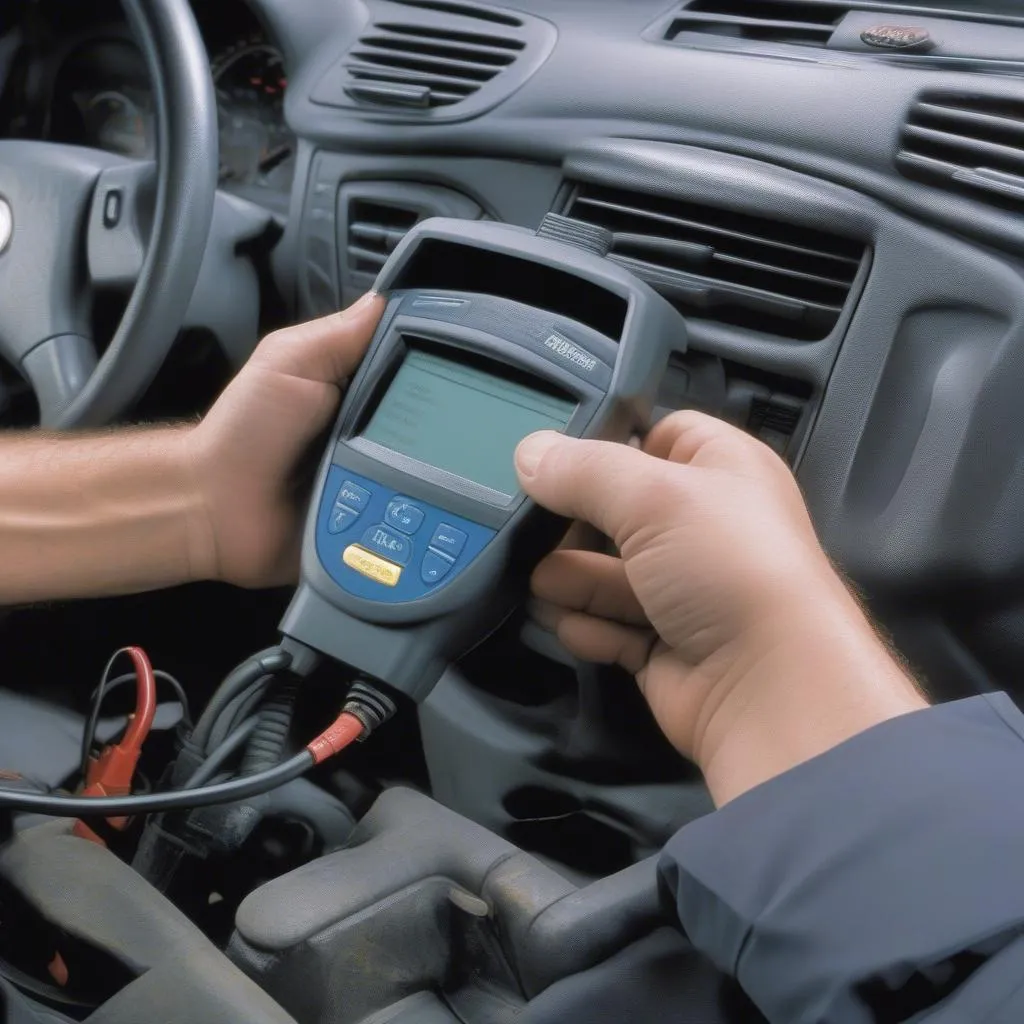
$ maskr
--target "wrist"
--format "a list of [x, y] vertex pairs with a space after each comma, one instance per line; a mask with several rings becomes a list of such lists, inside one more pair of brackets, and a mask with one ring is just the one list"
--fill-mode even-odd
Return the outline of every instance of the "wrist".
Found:
[[219, 565], [216, 522], [214, 513], [215, 505], [211, 491], [211, 478], [208, 465], [209, 459], [199, 425], [177, 431], [177, 461], [181, 468], [183, 492], [186, 496], [184, 526], [190, 582], [221, 580]]
[[917, 685], [888, 650], [849, 591], [832, 573], [833, 586], [830, 580], [769, 612], [730, 649], [717, 654], [719, 671], [711, 670], [713, 681], [695, 733], [694, 753], [718, 805], [890, 718], [928, 706]]

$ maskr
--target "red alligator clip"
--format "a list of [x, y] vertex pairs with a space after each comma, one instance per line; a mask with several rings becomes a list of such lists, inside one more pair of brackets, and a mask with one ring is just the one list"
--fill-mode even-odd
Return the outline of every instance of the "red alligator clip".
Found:
[[[90, 762], [82, 795], [100, 797], [130, 795], [131, 786], [143, 745], [152, 727], [157, 703], [155, 676], [149, 658], [140, 647], [128, 647], [121, 651], [132, 659], [136, 674], [136, 705], [123, 738], [117, 743], [107, 747]], [[82, 821], [76, 821], [73, 831], [75, 835], [105, 845], [102, 839]], [[128, 823], [128, 817], [106, 819], [112, 828], [122, 831]]]

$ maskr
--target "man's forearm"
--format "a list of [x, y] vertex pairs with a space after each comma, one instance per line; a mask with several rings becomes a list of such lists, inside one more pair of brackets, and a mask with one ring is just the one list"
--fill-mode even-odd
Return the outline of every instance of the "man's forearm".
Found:
[[6, 437], [0, 445], [0, 604], [11, 604], [46, 599], [122, 594], [173, 585], [204, 577], [212, 563], [212, 546], [200, 492], [194, 482], [187, 449], [188, 429], [168, 427], [83, 436], [34, 434]]

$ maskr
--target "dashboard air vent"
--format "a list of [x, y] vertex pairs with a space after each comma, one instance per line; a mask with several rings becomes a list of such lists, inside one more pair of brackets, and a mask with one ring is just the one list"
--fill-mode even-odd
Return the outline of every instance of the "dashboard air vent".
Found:
[[577, 187], [566, 210], [569, 217], [610, 230], [615, 238], [610, 257], [651, 284], [685, 313], [698, 318], [727, 323], [778, 336], [803, 340], [820, 340], [834, 329], [846, 304], [865, 253], [864, 244], [819, 231], [723, 209], [602, 186], [584, 184]]
[[785, 452], [799, 425], [805, 405], [803, 401], [792, 396], [777, 394], [769, 398], [757, 396], [752, 399], [746, 425], [748, 430], [782, 455]]
[[747, 0], [691, 0], [669, 18], [664, 28], [663, 41], [684, 43], [690, 34], [695, 34], [796, 45], [825, 47], [842, 18], [850, 12], [850, 5], [834, 0], [761, 0], [755, 4]]
[[914, 105], [904, 127], [900, 150], [896, 159], [897, 166], [904, 175], [932, 182], [948, 188], [986, 193], [990, 199], [1007, 202], [1018, 208], [1024, 205], [1024, 103], [1018, 100], [979, 96], [941, 94], [925, 97]]
[[346, 248], [349, 270], [376, 275], [407, 232], [416, 224], [421, 217], [417, 211], [355, 198], [349, 203]]
[[351, 80], [344, 91], [357, 102], [427, 109], [456, 104], [466, 99], [513, 64], [524, 45], [520, 40], [495, 34], [475, 34], [427, 29], [422, 26], [388, 22], [378, 24], [361, 39], [350, 55], [347, 66]]
[[370, 120], [397, 122], [446, 122], [477, 116], [502, 101], [529, 79], [551, 53], [557, 37], [555, 26], [545, 19], [463, 0], [364, 0], [370, 18], [356, 41], [343, 54], [333, 57], [310, 96], [313, 103], [356, 110]]

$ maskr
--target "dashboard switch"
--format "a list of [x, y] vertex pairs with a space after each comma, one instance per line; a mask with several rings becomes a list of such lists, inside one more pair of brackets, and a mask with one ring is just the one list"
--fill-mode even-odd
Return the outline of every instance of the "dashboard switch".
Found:
[[110, 189], [105, 196], [103, 210], [103, 225], [108, 229], [114, 229], [120, 222], [123, 209], [123, 192], [119, 189]]

